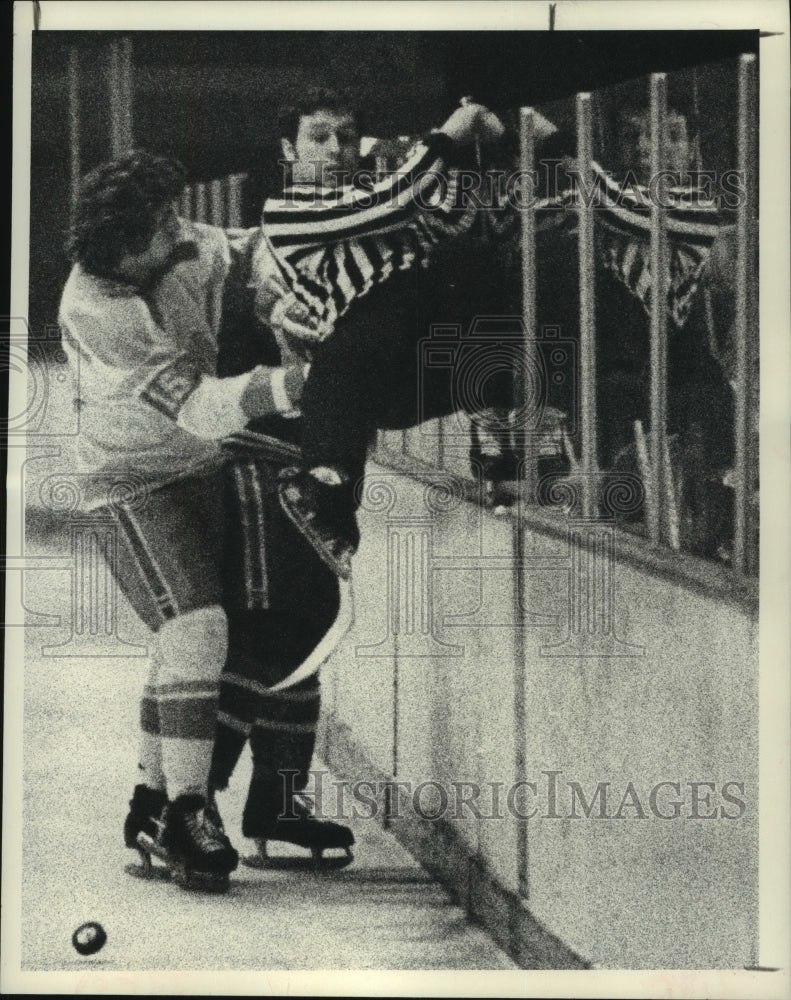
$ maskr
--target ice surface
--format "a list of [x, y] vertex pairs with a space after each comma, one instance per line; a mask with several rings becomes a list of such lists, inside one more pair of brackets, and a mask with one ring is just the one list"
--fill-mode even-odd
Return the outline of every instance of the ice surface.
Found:
[[[29, 628], [25, 636], [23, 746], [23, 840], [21, 936], [23, 970], [87, 970], [514, 969], [513, 962], [478, 928], [467, 924], [464, 913], [391, 837], [372, 821], [354, 821], [355, 862], [343, 871], [316, 876], [312, 872], [236, 870], [229, 895], [211, 896], [188, 893], [172, 884], [137, 881], [124, 872], [124, 865], [137, 857], [123, 845], [122, 827], [135, 777], [138, 698], [147, 672], [147, 657], [44, 656], [41, 648], [67, 641], [70, 633], [69, 573], [58, 569], [26, 575], [24, 601], [28, 609], [61, 616], [61, 626]], [[248, 753], [240, 763], [231, 786], [218, 800], [228, 834], [242, 854], [254, 848], [240, 833], [241, 813], [251, 765]], [[78, 924], [98, 920], [107, 931], [108, 943], [96, 956], [79, 958], [71, 946], [71, 935]], [[68, 535], [57, 532], [29, 535], [26, 556], [68, 553]], [[125, 641], [146, 646], [148, 633], [123, 601], [119, 608], [118, 635]]]

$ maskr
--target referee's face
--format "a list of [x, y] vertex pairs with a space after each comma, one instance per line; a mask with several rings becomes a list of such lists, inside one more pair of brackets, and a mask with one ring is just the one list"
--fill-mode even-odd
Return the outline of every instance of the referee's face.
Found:
[[282, 140], [284, 156], [292, 163], [292, 176], [295, 183], [322, 184], [326, 186], [335, 186], [343, 181], [343, 176], [351, 173], [357, 168], [359, 155], [359, 136], [354, 117], [350, 112], [319, 109], [311, 114], [302, 116], [299, 123], [296, 139], [292, 144], [287, 138]]

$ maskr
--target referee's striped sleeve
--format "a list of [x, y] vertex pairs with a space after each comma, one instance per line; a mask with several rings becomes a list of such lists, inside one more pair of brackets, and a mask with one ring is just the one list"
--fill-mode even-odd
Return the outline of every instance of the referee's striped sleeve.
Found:
[[263, 225], [272, 246], [281, 260], [289, 262], [303, 254], [306, 248], [326, 246], [408, 224], [411, 218], [422, 209], [420, 200], [421, 188], [432, 175], [444, 172], [456, 146], [448, 137], [436, 132], [417, 145], [413, 154], [397, 172], [370, 188], [358, 189], [345, 187], [336, 192], [321, 190], [312, 200], [298, 199], [286, 196], [281, 199], [268, 199], [264, 206]]

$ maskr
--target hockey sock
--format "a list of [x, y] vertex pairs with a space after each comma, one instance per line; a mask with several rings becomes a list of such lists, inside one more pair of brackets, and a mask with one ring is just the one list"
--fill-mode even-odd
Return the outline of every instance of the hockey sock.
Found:
[[[320, 688], [318, 675], [312, 675], [296, 685], [272, 692], [256, 691], [255, 712], [250, 740], [253, 762], [253, 772], [243, 816], [243, 832], [248, 836], [264, 835], [282, 812], [287, 811], [293, 791], [305, 788], [316, 740], [316, 730], [320, 709]], [[261, 615], [250, 623], [260, 647], [267, 650], [266, 660], [259, 660], [259, 679], [268, 685], [281, 680], [302, 663], [318, 645], [327, 630], [327, 623], [319, 617], [311, 621], [285, 615]]]
[[260, 623], [268, 620], [267, 612], [229, 612], [228, 619], [228, 651], [220, 682], [218, 716], [209, 783], [212, 789], [220, 791], [226, 789], [252, 729], [256, 717], [259, 693], [265, 689], [264, 671], [259, 664], [272, 644], [272, 636], [261, 632]]
[[[224, 788], [239, 755], [240, 745], [249, 733], [253, 760], [253, 775], [245, 809], [244, 830], [250, 836], [260, 835], [273, 824], [283, 808], [286, 793], [304, 786], [308, 779], [315, 741], [320, 702], [319, 678], [314, 674], [297, 684], [278, 691], [268, 690], [286, 678], [311, 655], [328, 631], [335, 613], [333, 609], [321, 606], [310, 619], [266, 610], [231, 613], [229, 617], [229, 652], [221, 680], [220, 707], [212, 768], [212, 785], [218, 789]], [[280, 773], [281, 769], [289, 773], [285, 779]]]
[[[241, 731], [231, 724], [233, 720], [227, 720], [224, 713], [219, 710], [209, 777], [209, 787], [211, 791], [223, 791], [227, 788], [248, 737], [247, 733]], [[221, 684], [220, 693], [220, 704], [222, 704], [223, 689]]]
[[206, 795], [216, 726], [219, 678], [225, 660], [227, 648], [227, 621], [223, 609], [216, 605], [195, 610], [167, 621], [158, 632], [161, 663], [156, 691], [161, 736], [162, 766], [170, 800], [190, 791]]
[[144, 688], [140, 702], [140, 728], [137, 773], [133, 784], [143, 784], [150, 788], [161, 790], [165, 790], [165, 780], [162, 768], [161, 739], [158, 708], [155, 692], [159, 673], [158, 647], [154, 647], [147, 682]]
[[259, 707], [259, 715], [250, 737], [253, 760], [253, 772], [243, 816], [243, 830], [247, 836], [263, 835], [266, 828], [280, 815], [289, 815], [293, 792], [304, 789], [308, 781], [310, 766], [315, 745], [320, 701], [319, 679], [314, 676], [292, 688], [285, 689], [261, 700]]

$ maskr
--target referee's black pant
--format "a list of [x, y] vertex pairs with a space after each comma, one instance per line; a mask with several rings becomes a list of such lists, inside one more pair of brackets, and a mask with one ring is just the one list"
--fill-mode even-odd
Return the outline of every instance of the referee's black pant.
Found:
[[[498, 247], [470, 241], [444, 251], [438, 264], [396, 275], [355, 302], [316, 352], [300, 405], [303, 417], [303, 449], [307, 467], [338, 466], [354, 481], [363, 475], [367, 451], [378, 429], [402, 429], [461, 410], [471, 412], [488, 406], [513, 407], [513, 367], [509, 362], [521, 345], [515, 283], [497, 259]], [[494, 317], [505, 318], [502, 335], [481, 335], [475, 331]]]

